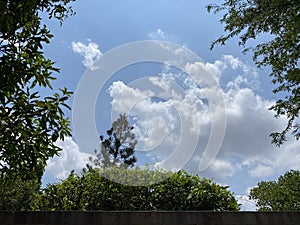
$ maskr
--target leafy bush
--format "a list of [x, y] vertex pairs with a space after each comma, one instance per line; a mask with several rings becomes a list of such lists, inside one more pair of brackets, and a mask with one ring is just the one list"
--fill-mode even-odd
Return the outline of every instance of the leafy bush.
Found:
[[[141, 183], [135, 182], [136, 186], [131, 186], [114, 182], [106, 176], [110, 172], [111, 178], [119, 172], [119, 168], [111, 168], [104, 171], [90, 168], [81, 175], [72, 173], [64, 180], [59, 183], [48, 185], [41, 193], [35, 203], [34, 209], [37, 210], [212, 210], [216, 211], [231, 210], [239, 210], [239, 206], [232, 193], [227, 188], [219, 185], [207, 179], [201, 179], [196, 175], [190, 175], [183, 171], [174, 173], [158, 171], [153, 171], [147, 168], [143, 170], [138, 167], [130, 170], [123, 170], [124, 173], [119, 173], [119, 177], [123, 176], [124, 180], [130, 184], [130, 179], [133, 183], [138, 179]], [[142, 185], [142, 183], [150, 185]]]

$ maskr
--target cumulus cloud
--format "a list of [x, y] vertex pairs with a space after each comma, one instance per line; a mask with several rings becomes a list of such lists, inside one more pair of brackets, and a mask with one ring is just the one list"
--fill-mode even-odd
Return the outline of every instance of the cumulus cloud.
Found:
[[126, 86], [122, 81], [117, 81], [112, 84], [109, 88], [109, 92], [111, 97], [113, 98], [112, 102], [113, 110], [120, 113], [126, 112], [130, 112], [130, 111], [135, 104], [140, 102], [140, 104], [145, 105], [149, 104], [150, 98], [154, 94], [150, 91], [143, 91]]
[[73, 141], [71, 137], [67, 137], [64, 141], [60, 140], [56, 142], [56, 145], [62, 149], [59, 156], [55, 156], [47, 161], [47, 165], [45, 170], [44, 177], [43, 179], [47, 181], [47, 182], [52, 181], [54, 181], [58, 179], [62, 179], [66, 178], [71, 171], [73, 170], [77, 172], [80, 172], [86, 165], [89, 161], [89, 154], [80, 152], [78, 145]]
[[217, 175], [217, 179], [220, 181], [224, 181], [229, 177], [233, 175], [236, 169], [233, 163], [229, 160], [223, 159], [218, 159], [218, 158], [214, 160], [209, 168], [205, 172], [206, 175], [210, 174], [210, 177], [213, 177]]
[[219, 61], [215, 64], [210, 63], [194, 62], [196, 63], [188, 64], [187, 64], [185, 68], [185, 72], [186, 72], [193, 77], [197, 81], [199, 81], [200, 85], [209, 86], [211, 87], [212, 85], [219, 84], [219, 78], [221, 75], [221, 71], [218, 65]]
[[138, 148], [144, 151], [152, 149], [161, 144], [164, 140], [167, 134], [173, 133], [176, 125], [176, 122], [174, 116], [175, 113], [172, 107], [170, 102], [159, 102], [153, 101], [152, 97], [155, 95], [152, 91], [147, 90], [145, 91], [131, 87], [127, 86], [123, 82], [119, 81], [114, 83], [109, 87], [109, 92], [112, 98], [112, 109], [117, 115], [124, 112], [129, 114], [133, 117], [136, 122], [135, 126], [135, 131], [139, 139], [138, 142]]
[[[212, 63], [198, 62], [186, 65], [186, 71], [189, 75], [182, 73], [176, 73], [166, 70], [157, 76], [148, 77], [148, 84], [140, 89], [132, 87], [121, 82], [114, 82], [110, 88], [113, 110], [120, 114], [124, 110], [134, 117], [136, 131], [139, 138], [139, 149], [144, 149], [148, 151], [148, 155], [160, 161], [166, 159], [174, 150], [183, 136], [182, 129], [185, 122], [190, 136], [186, 136], [185, 148], [179, 156], [192, 153], [192, 157], [186, 167], [197, 172], [198, 166], [209, 138], [212, 122], [211, 105], [208, 101], [210, 95], [215, 96], [216, 92], [213, 88], [219, 84], [224, 88], [220, 91], [224, 100], [226, 116], [226, 131], [219, 156], [203, 174], [214, 178], [218, 181], [223, 181], [237, 174], [242, 168], [247, 170], [250, 178], [261, 179], [288, 169], [299, 169], [300, 152], [298, 151], [300, 144], [293, 140], [279, 151], [275, 151], [275, 147], [271, 143], [269, 135], [273, 131], [282, 129], [286, 122], [284, 118], [274, 119], [273, 112], [267, 109], [275, 102], [258, 95], [255, 91], [259, 83], [257, 71], [237, 58], [227, 55]], [[194, 152], [187, 149], [194, 148], [191, 140], [195, 138], [200, 140]], [[222, 78], [226, 75], [234, 78], [221, 85]], [[204, 85], [199, 85], [194, 81], [200, 79]], [[161, 100], [155, 100], [154, 96], [158, 96]], [[292, 153], [293, 157], [289, 157]]]
[[84, 58], [82, 62], [86, 68], [87, 67], [89, 69], [94, 70], [98, 68], [94, 65], [96, 61], [100, 58], [102, 54], [100, 50], [98, 45], [90, 40], [88, 40], [88, 44], [85, 44], [79, 41], [75, 42], [72, 42], [72, 48], [73, 52], [77, 53], [83, 56]]
[[223, 152], [232, 156], [238, 156], [240, 164], [244, 166], [248, 169], [248, 174], [253, 178], [260, 179], [264, 179], [275, 174], [279, 174], [290, 169], [299, 169], [300, 152], [295, 149], [299, 149], [300, 143], [292, 139], [278, 150], [272, 143], [269, 134], [274, 131], [280, 130], [285, 126], [286, 122], [285, 118], [274, 119], [274, 113], [267, 109], [275, 103], [258, 95], [251, 89], [247, 87], [242, 88], [239, 86], [240, 80], [239, 76], [234, 80], [230, 82], [235, 84], [226, 92], [224, 92], [226, 109], [227, 123], [226, 132], [222, 147]]
[[[184, 164], [184, 160], [189, 160], [196, 148], [201, 126], [206, 125], [210, 122], [210, 114], [209, 107], [205, 100], [209, 93], [203, 89], [199, 89], [198, 85], [191, 82], [192, 78], [182, 73], [178, 74], [165, 71], [158, 77], [148, 77], [148, 81], [151, 85], [143, 85], [147, 90], [142, 90], [125, 85], [122, 81], [114, 82], [108, 90], [112, 98], [112, 109], [117, 114], [125, 112], [131, 115], [136, 120], [135, 129], [138, 139], [138, 148], [143, 150], [152, 151], [147, 155], [151, 155], [160, 160], [161, 165], [169, 168], [173, 170], [182, 169], [177, 166]], [[206, 68], [200, 72], [206, 77], [212, 76], [213, 66], [200, 63], [195, 67], [201, 66]], [[150, 86], [157, 88], [155, 92], [148, 90]], [[159, 101], [155, 100], [155, 97], [164, 98]], [[178, 80], [184, 86], [179, 88]], [[208, 134], [205, 130], [202, 134]]]

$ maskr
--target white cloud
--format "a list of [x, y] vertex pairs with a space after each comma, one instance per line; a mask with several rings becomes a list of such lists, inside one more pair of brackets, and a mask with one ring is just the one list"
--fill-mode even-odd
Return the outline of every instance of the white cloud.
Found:
[[152, 149], [159, 145], [164, 141], [166, 136], [174, 131], [176, 124], [174, 116], [174, 108], [172, 111], [172, 103], [167, 101], [165, 102], [155, 102], [150, 98], [155, 95], [151, 90], [143, 91], [139, 89], [130, 87], [126, 85], [123, 82], [119, 81], [114, 83], [109, 87], [109, 92], [112, 98], [112, 108], [116, 115], [124, 112], [134, 117], [137, 124], [134, 124], [135, 132], [139, 138], [138, 143], [138, 148], [144, 151]]
[[224, 61], [229, 63], [231, 65], [232, 69], [236, 70], [237, 69], [240, 67], [246, 68], [246, 65], [237, 58], [236, 58], [231, 55], [224, 55], [223, 58]]
[[217, 65], [209, 63], [196, 62], [192, 64], [187, 64], [185, 68], [185, 72], [186, 72], [194, 78], [195, 80], [200, 82], [200, 85], [203, 85], [204, 87], [208, 86], [210, 87], [216, 84], [219, 84], [219, 78], [221, 74], [221, 70], [220, 69]]
[[157, 28], [156, 30], [152, 31], [147, 34], [147, 38], [151, 39], [152, 40], [159, 40], [164, 41], [177, 42], [176, 37], [173, 35], [167, 32], [161, 28]]
[[236, 194], [235, 197], [237, 200], [240, 205], [241, 203], [241, 211], [257, 211], [258, 209], [257, 204], [256, 206], [257, 201], [249, 198], [251, 189], [255, 187], [256, 186], [251, 186], [253, 187], [248, 187], [245, 193], [246, 194]]
[[240, 205], [241, 203], [241, 211], [257, 211], [258, 207], [256, 206], [256, 202], [253, 200], [251, 198], [250, 200], [248, 195], [235, 195], [235, 197], [237, 200]]
[[269, 134], [274, 130], [280, 128], [280, 122], [273, 118], [273, 113], [267, 109], [272, 103], [263, 99], [248, 88], [244, 88], [236, 90], [232, 89], [225, 94], [225, 100], [227, 119], [227, 124], [225, 137], [223, 145], [225, 151], [238, 154], [243, 157], [249, 159], [249, 157], [254, 157], [262, 154], [263, 151], [273, 148], [270, 141]]
[[299, 163], [300, 157], [300, 152], [296, 149], [300, 149], [300, 143], [293, 139], [292, 139], [278, 150], [271, 142], [270, 133], [275, 131], [282, 130], [286, 123], [286, 119], [282, 118], [274, 119], [274, 112], [267, 109], [275, 102], [267, 100], [256, 94], [249, 88], [239, 88], [239, 77], [231, 82], [235, 84], [228, 91], [224, 93], [226, 103], [227, 124], [225, 136], [222, 149], [227, 155], [238, 156], [240, 164], [245, 165], [251, 178], [264, 179], [272, 175], [279, 174], [291, 169], [300, 169]]
[[233, 175], [236, 169], [233, 163], [228, 160], [224, 159], [217, 159], [219, 158], [215, 159], [211, 165], [205, 173], [206, 175], [210, 174], [210, 177], [213, 177], [218, 179], [218, 181], [223, 181], [227, 179], [229, 177]]
[[289, 169], [300, 170], [300, 163], [299, 165], [300, 159], [300, 151], [299, 153], [300, 145], [298, 140], [292, 139], [287, 143], [280, 149], [276, 149], [276, 150], [270, 157], [268, 161], [269, 165], [273, 165], [277, 168], [283, 170], [285, 170], [281, 172], [284, 172]]
[[[111, 103], [112, 103], [113, 110], [119, 113], [124, 113], [130, 112], [130, 111], [135, 104], [138, 104], [147, 105], [151, 102], [150, 97], [154, 94], [150, 91], [143, 91], [129, 87], [126, 85], [121, 81], [116, 81], [118, 82], [114, 82], [109, 88], [109, 91], [110, 95], [113, 99]], [[143, 107], [140, 109], [143, 110]]]
[[222, 63], [221, 68], [224, 70], [229, 69], [229, 68], [237, 72], [237, 75], [233, 82], [229, 81], [227, 85], [227, 87], [231, 88], [236, 87], [234, 88], [243, 87], [249, 87], [253, 90], [257, 90], [260, 85], [259, 79], [258, 78], [258, 74], [257, 69], [253, 67], [232, 56], [233, 55], [224, 55], [222, 58]]
[[[184, 129], [188, 128], [189, 136], [185, 136], [185, 146], [178, 156], [184, 158], [183, 155], [193, 153], [193, 157], [186, 167], [198, 173], [198, 166], [210, 134], [212, 117], [207, 97], [217, 95], [212, 86], [221, 82], [224, 76], [230, 76], [234, 78], [221, 86], [226, 110], [226, 131], [220, 154], [208, 169], [202, 175], [213, 177], [217, 181], [224, 181], [238, 175], [244, 169], [251, 179], [262, 179], [292, 169], [300, 169], [299, 163], [300, 157], [300, 143], [292, 139], [289, 143], [283, 146], [281, 150], [275, 150], [275, 146], [271, 144], [270, 133], [283, 128], [286, 122], [284, 118], [275, 119], [273, 112], [268, 109], [274, 102], [258, 95], [255, 91], [259, 83], [256, 70], [238, 59], [228, 55], [212, 63], [197, 62], [186, 66], [186, 70], [191, 76], [185, 74], [172, 72], [167, 69], [157, 76], [148, 77], [148, 83], [141, 88], [132, 87], [121, 82], [116, 82], [111, 85], [110, 90], [113, 111], [117, 113], [128, 112], [133, 116], [135, 122], [134, 126], [138, 137], [139, 149], [147, 151], [147, 155], [159, 161], [163, 161], [171, 155], [183, 136], [182, 128], [184, 123], [188, 124]], [[193, 76], [202, 78], [204, 85], [199, 87], [194, 81]], [[194, 153], [192, 140], [199, 138], [198, 147]], [[154, 95], [163, 100], [154, 100]], [[213, 79], [217, 80], [216, 84]]]
[[[198, 112], [197, 109], [197, 103], [194, 99], [195, 97], [188, 93], [184, 96], [176, 95], [176, 98], [169, 98], [162, 101], [156, 101], [151, 98], [153, 95], [157, 96], [161, 96], [160, 93], [154, 93], [150, 91], [144, 91], [130, 87], [121, 82], [114, 82], [109, 89], [110, 90], [110, 94], [113, 98], [112, 103], [112, 109], [118, 113], [126, 112], [131, 114], [135, 118], [136, 124], [134, 124], [136, 133], [138, 138], [138, 145], [137, 149], [148, 150], [146, 151], [154, 150], [150, 153], [158, 159], [162, 160], [168, 156], [180, 141], [180, 134], [185, 135], [192, 134], [187, 138], [192, 138], [194, 134], [193, 129], [197, 130], [199, 123], [197, 117]], [[163, 90], [162, 93], [172, 93], [171, 86], [166, 83], [164, 79], [154, 79], [150, 78], [150, 82], [153, 81], [152, 85], [156, 86]], [[178, 154], [185, 154], [185, 151], [190, 149], [193, 150], [192, 142], [187, 139], [183, 139], [186, 143], [186, 149], [187, 150], [178, 151]], [[186, 130], [181, 131], [182, 123], [186, 125]], [[190, 115], [195, 115], [195, 117], [190, 118]]]
[[55, 156], [47, 161], [47, 165], [45, 170], [44, 177], [43, 179], [49, 181], [57, 179], [62, 179], [66, 178], [71, 171], [73, 170], [77, 172], [83, 171], [81, 170], [86, 167], [86, 165], [89, 161], [88, 159], [90, 155], [89, 154], [80, 152], [78, 145], [73, 141], [71, 137], [67, 137], [64, 141], [60, 140], [56, 142], [56, 145], [62, 149], [59, 156]]
[[273, 175], [274, 171], [274, 169], [270, 166], [262, 165], [260, 164], [254, 168], [249, 170], [249, 174], [251, 177], [258, 178], [268, 177], [272, 175]]
[[150, 39], [161, 40], [165, 40], [166, 38], [165, 32], [163, 31], [161, 30], [163, 29], [158, 28], [156, 31], [152, 32], [149, 33], [148, 36]]
[[94, 70], [98, 68], [93, 64], [100, 58], [102, 54], [100, 50], [99, 51], [99, 46], [95, 43], [88, 40], [89, 42], [87, 45], [79, 41], [77, 42], [72, 42], [72, 48], [73, 52], [77, 53], [83, 56], [84, 58], [82, 62], [83, 62], [84, 66], [85, 66], [89, 69]]

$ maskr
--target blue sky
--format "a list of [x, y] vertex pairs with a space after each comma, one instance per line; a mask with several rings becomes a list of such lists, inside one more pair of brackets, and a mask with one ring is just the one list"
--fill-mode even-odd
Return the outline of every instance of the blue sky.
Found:
[[[184, 168], [192, 173], [197, 173], [202, 177], [208, 177], [223, 185], [229, 185], [243, 205], [243, 210], [255, 210], [254, 203], [247, 201], [248, 190], [260, 181], [274, 179], [289, 169], [299, 169], [300, 143], [292, 139], [280, 149], [270, 144], [269, 132], [281, 129], [285, 123], [285, 118], [273, 119], [273, 112], [267, 110], [277, 97], [272, 94], [272, 86], [268, 75], [268, 68], [261, 70], [256, 69], [252, 61], [251, 54], [242, 54], [242, 48], [237, 46], [237, 40], [234, 39], [224, 46], [217, 46], [213, 51], [209, 49], [210, 43], [223, 33], [223, 26], [219, 23], [220, 15], [208, 14], [204, 7], [212, 1], [190, 0], [151, 0], [124, 0], [120, 1], [94, 0], [77, 0], [73, 5], [77, 14], [66, 20], [61, 28], [56, 21], [46, 21], [54, 36], [51, 44], [45, 47], [45, 54], [56, 62], [61, 72], [54, 84], [55, 88], [66, 87], [75, 92], [83, 75], [92, 69], [96, 71], [94, 63], [112, 49], [131, 42], [150, 40], [168, 41], [186, 47], [198, 55], [202, 60], [201, 64], [196, 64], [188, 71], [205, 71], [213, 76], [219, 86], [223, 96], [226, 115], [226, 129], [219, 153], [210, 166], [204, 171], [199, 171], [199, 162], [208, 139], [211, 128], [211, 114], [208, 104], [201, 96], [201, 90], [188, 79], [188, 75], [179, 70], [157, 63], [140, 63], [124, 68], [112, 76], [102, 89], [95, 104], [95, 125], [99, 134], [103, 134], [111, 125], [111, 114], [117, 115], [129, 104], [133, 104], [130, 119], [135, 126], [139, 142], [138, 150], [147, 149], [152, 151], [137, 153], [140, 164], [160, 162], [172, 152], [178, 143], [180, 135], [180, 118], [192, 118], [193, 126], [200, 129], [197, 137], [199, 141], [191, 158]], [[91, 146], [77, 143], [77, 133], [73, 132], [74, 136], [58, 143], [63, 149], [61, 156], [49, 160], [43, 180], [44, 184], [62, 179], [73, 169], [79, 171], [85, 164], [84, 159], [94, 152]], [[160, 88], [161, 92], [159, 97], [153, 95], [158, 93], [151, 88]], [[144, 86], [140, 87], [138, 82], [142, 77]], [[72, 119], [72, 112], [65, 113]], [[131, 103], [136, 97], [139, 101]], [[73, 105], [73, 96], [69, 104]], [[147, 94], [152, 91], [152, 97]], [[261, 37], [257, 41], [265, 39]]]

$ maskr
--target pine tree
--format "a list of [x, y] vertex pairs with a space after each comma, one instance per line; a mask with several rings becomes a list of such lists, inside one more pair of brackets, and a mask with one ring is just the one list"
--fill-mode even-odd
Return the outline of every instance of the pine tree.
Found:
[[104, 167], [113, 166], [121, 167], [122, 166], [126, 168], [133, 167], [137, 160], [134, 155], [135, 149], [137, 142], [135, 135], [132, 131], [135, 128], [130, 125], [128, 120], [128, 116], [124, 113], [125, 114], [120, 114], [119, 118], [113, 122], [111, 129], [107, 130], [107, 139], [102, 135], [100, 136], [101, 144], [101, 148], [100, 152], [95, 151], [96, 155], [96, 159], [92, 160], [95, 166], [100, 166]]

